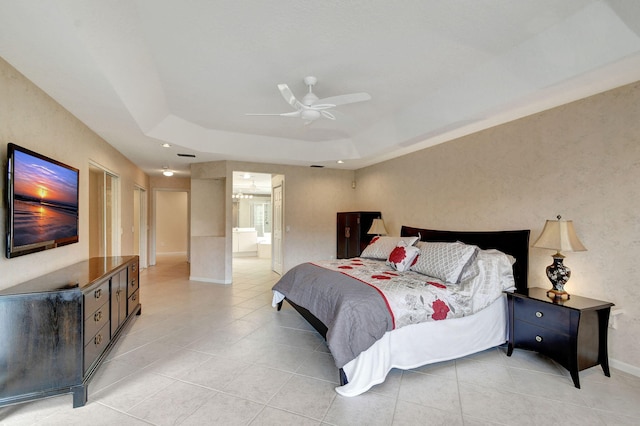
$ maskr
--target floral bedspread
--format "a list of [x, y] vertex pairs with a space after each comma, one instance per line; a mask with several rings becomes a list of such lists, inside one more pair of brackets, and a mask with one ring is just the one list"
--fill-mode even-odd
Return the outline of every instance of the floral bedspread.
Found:
[[469, 267], [460, 283], [447, 285], [439, 280], [413, 271], [399, 272], [394, 270], [383, 261], [360, 258], [312, 262], [317, 266], [345, 274], [377, 289], [385, 300], [392, 314], [395, 328], [399, 328], [410, 324], [461, 317], [473, 314], [488, 306], [500, 296], [503, 290], [511, 289], [514, 284], [511, 265], [506, 258], [489, 252], [481, 251], [473, 264]]

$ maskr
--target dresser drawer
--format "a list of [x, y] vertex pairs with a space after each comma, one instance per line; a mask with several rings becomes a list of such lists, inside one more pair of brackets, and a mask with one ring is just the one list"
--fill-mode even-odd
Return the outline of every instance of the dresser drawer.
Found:
[[93, 338], [96, 334], [103, 326], [109, 322], [109, 303], [105, 303], [95, 311], [89, 314], [84, 320], [84, 344], [87, 345]]
[[127, 315], [131, 315], [139, 303], [139, 291], [137, 291], [131, 295], [128, 300], [128, 306]]
[[547, 327], [559, 332], [568, 333], [570, 332], [571, 311], [560, 306], [555, 306], [549, 303], [542, 302], [529, 299], [518, 298], [514, 298], [515, 310], [514, 316], [518, 320], [523, 320], [541, 327]]
[[129, 281], [127, 287], [127, 296], [130, 297], [133, 293], [137, 291], [139, 287], [138, 275], [134, 275], [129, 275]]
[[86, 317], [94, 312], [101, 306], [109, 300], [109, 280], [106, 280], [98, 286], [89, 291], [84, 294], [84, 312]]
[[110, 340], [110, 332], [109, 321], [107, 321], [105, 325], [93, 336], [85, 346], [84, 351], [84, 369], [85, 373], [104, 350], [107, 346]]

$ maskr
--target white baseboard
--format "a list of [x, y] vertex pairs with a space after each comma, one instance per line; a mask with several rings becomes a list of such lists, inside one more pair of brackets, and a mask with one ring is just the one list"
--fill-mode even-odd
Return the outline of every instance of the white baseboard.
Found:
[[634, 376], [640, 377], [640, 367], [628, 364], [614, 359], [610, 359], [609, 362], [610, 367], [621, 371]]
[[182, 255], [186, 256], [187, 252], [185, 251], [181, 251], [183, 252], [158, 252], [157, 251], [156, 256], [175, 256]]
[[222, 284], [227, 285], [232, 284], [232, 281], [221, 280], [209, 279], [211, 278], [198, 277], [190, 276], [188, 280], [195, 281], [209, 283], [218, 284]]

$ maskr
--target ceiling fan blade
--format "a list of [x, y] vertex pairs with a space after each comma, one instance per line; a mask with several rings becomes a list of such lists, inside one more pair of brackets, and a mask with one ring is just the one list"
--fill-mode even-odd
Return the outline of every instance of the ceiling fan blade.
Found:
[[301, 112], [299, 111], [292, 111], [294, 112], [282, 113], [247, 113], [244, 115], [251, 116], [275, 116], [296, 117], [300, 117]]
[[331, 120], [336, 120], [336, 117], [331, 113], [327, 111], [323, 110], [319, 112], [322, 114], [323, 118], [324, 117]]
[[306, 107], [308, 109], [319, 110], [317, 111], [321, 110], [333, 108], [337, 105], [333, 104], [328, 104], [326, 103], [320, 104], [315, 103], [310, 106]]
[[278, 84], [278, 88], [283, 97], [287, 103], [288, 103], [293, 107], [297, 109], [299, 109], [302, 107], [302, 103], [299, 102], [293, 94], [292, 92], [286, 84]]
[[318, 100], [314, 105], [319, 104], [331, 104], [336, 106], [365, 101], [371, 100], [371, 96], [368, 93], [362, 92], [361, 93], [357, 93], [341, 95], [326, 98]]

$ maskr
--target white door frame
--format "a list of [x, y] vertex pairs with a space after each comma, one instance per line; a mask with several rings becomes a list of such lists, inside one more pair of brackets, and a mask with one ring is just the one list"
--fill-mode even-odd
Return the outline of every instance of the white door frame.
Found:
[[138, 225], [139, 233], [139, 265], [140, 269], [145, 269], [148, 265], [148, 235], [149, 229], [147, 221], [148, 213], [147, 190], [135, 184], [134, 189], [134, 196], [137, 194], [139, 198], [139, 214], [137, 218], [134, 218]]
[[[272, 175], [272, 270], [282, 276], [284, 261], [283, 255], [284, 239], [285, 234], [284, 229], [284, 208], [285, 202], [284, 179], [284, 175]], [[280, 192], [279, 197], [277, 196], [277, 192]]]

